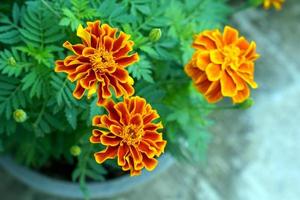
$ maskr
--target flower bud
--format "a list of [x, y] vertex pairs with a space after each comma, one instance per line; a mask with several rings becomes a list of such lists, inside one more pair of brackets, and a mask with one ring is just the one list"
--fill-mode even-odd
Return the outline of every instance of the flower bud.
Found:
[[25, 122], [27, 118], [27, 115], [25, 111], [21, 109], [18, 109], [14, 111], [13, 116], [16, 122], [21, 123]]
[[71, 147], [70, 150], [71, 155], [75, 156], [79, 156], [81, 153], [81, 148], [77, 145], [75, 145]]
[[150, 31], [149, 36], [150, 41], [154, 42], [158, 41], [161, 37], [162, 34], [161, 29], [157, 28], [154, 28]]
[[236, 106], [237, 109], [247, 109], [253, 106], [254, 104], [254, 100], [250, 98], [241, 103]]
[[16, 61], [13, 57], [9, 57], [8, 60], [8, 62], [9, 64], [14, 66], [15, 64], [16, 66]]

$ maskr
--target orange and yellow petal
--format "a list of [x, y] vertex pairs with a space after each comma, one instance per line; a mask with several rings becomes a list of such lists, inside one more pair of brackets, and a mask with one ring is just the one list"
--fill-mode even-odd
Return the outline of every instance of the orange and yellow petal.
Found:
[[286, 0], [264, 0], [263, 5], [264, 9], [270, 9], [272, 5], [273, 6], [275, 6], [273, 7], [277, 10], [281, 10], [282, 8], [282, 6], [285, 1]]
[[125, 98], [124, 101], [116, 103], [112, 100], [106, 101], [104, 105], [108, 113], [100, 116], [95, 116], [93, 120], [93, 126], [102, 127], [107, 131], [103, 131], [95, 128], [90, 139], [91, 143], [100, 143], [106, 147], [106, 149], [99, 152], [95, 153], [95, 158], [98, 163], [101, 163], [108, 159], [112, 159], [117, 157], [118, 165], [121, 166], [124, 171], [130, 171], [131, 176], [139, 175], [142, 169], [144, 168], [151, 171], [156, 167], [158, 162], [156, 157], [160, 156], [164, 151], [166, 145], [166, 141], [163, 138], [159, 130], [163, 128], [161, 122], [153, 122], [159, 118], [157, 111], [153, 110], [150, 104], [147, 103], [146, 100], [137, 96], [135, 97]]
[[191, 59], [185, 67], [184, 70], [186, 73], [192, 80], [197, 90], [202, 93], [209, 103], [215, 103], [219, 101], [224, 97], [228, 97], [232, 98], [233, 103], [237, 103], [249, 97], [250, 91], [248, 85], [253, 88], [257, 88], [257, 84], [254, 80], [254, 62], [259, 56], [256, 52], [256, 46], [255, 42], [248, 42], [244, 37], [240, 37], [238, 30], [226, 25], [222, 34], [219, 30], [205, 31], [197, 35], [193, 43], [193, 47], [195, 48], [195, 52]]
[[76, 83], [76, 88], [73, 93], [75, 98], [80, 99], [83, 97], [85, 92], [82, 90], [87, 90], [87, 97], [90, 98], [96, 93], [98, 97], [97, 105], [104, 105], [107, 99], [109, 99], [113, 95], [110, 89], [111, 87], [115, 92], [117, 97], [123, 96], [128, 97], [134, 94], [133, 82], [126, 69], [126, 67], [138, 61], [139, 57], [137, 53], [132, 53], [134, 42], [128, 39], [131, 36], [121, 31], [117, 38], [117, 34], [118, 30], [109, 26], [108, 24], [103, 24], [98, 20], [94, 22], [87, 22], [87, 28], [79, 24], [77, 31], [77, 36], [83, 41], [79, 44], [71, 44], [68, 40], [62, 45], [67, 49], [72, 51], [73, 55], [68, 56], [63, 60], [56, 60], [55, 72], [62, 72], [66, 73], [69, 80]]

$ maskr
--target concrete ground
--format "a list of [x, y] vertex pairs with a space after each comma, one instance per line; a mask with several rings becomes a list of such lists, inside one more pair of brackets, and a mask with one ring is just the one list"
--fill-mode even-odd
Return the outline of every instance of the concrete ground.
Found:
[[[260, 86], [259, 90], [253, 91], [252, 95], [256, 103], [252, 108], [246, 111], [232, 111], [228, 110], [218, 112], [213, 115], [218, 124], [212, 128], [215, 135], [209, 150], [208, 160], [205, 166], [192, 166], [182, 163], [176, 164], [166, 172], [149, 183], [142, 185], [129, 193], [115, 199], [116, 200], [150, 200], [154, 199], [161, 200], [296, 200], [300, 198], [300, 131], [298, 125], [300, 121], [300, 36], [300, 0], [288, 0], [284, 6], [283, 10], [279, 12], [256, 9], [247, 10], [237, 14], [232, 18], [232, 23], [242, 31], [248, 38], [257, 42], [258, 52], [262, 55], [256, 66], [256, 79]], [[1, 170], [0, 175], [0, 199], [7, 200], [63, 200], [45, 195], [26, 187]]]

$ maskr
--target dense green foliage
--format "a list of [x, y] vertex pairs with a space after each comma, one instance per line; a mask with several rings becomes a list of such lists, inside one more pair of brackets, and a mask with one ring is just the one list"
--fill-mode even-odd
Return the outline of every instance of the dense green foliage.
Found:
[[[91, 133], [91, 118], [96, 114], [100, 114], [104, 110], [96, 106], [94, 99], [77, 101], [72, 96], [74, 85], [67, 80], [65, 75], [54, 73], [54, 60], [64, 58], [68, 52], [62, 48], [62, 43], [67, 39], [76, 43], [75, 31], [78, 25], [90, 20], [100, 19], [103, 23], [108, 23], [131, 35], [131, 39], [135, 42], [134, 48], [140, 55], [140, 62], [130, 67], [129, 71], [135, 79], [136, 94], [145, 97], [159, 112], [165, 127], [165, 136], [168, 141], [168, 150], [178, 157], [192, 158], [199, 161], [203, 158], [210, 136], [206, 130], [209, 121], [206, 117], [210, 110], [204, 99], [191, 87], [190, 82], [183, 71], [183, 66], [192, 54], [191, 42], [194, 34], [206, 29], [221, 27], [226, 22], [231, 10], [224, 0], [111, 0], [97, 0], [93, 1], [81, 0], [35, 0], [31, 1], [17, 1], [13, 4], [9, 1], [1, 1], [0, 13], [0, 149], [14, 154], [19, 161], [27, 165], [38, 168], [62, 160], [77, 166], [73, 174], [73, 180], [79, 180], [84, 186], [86, 176], [99, 180], [104, 180], [104, 176], [107, 172], [102, 166], [96, 165], [91, 154], [96, 151], [93, 146], [88, 143], [88, 138]], [[28, 119], [22, 123], [17, 123], [13, 117], [13, 112], [17, 109], [22, 109], [27, 113]], [[153, 28], [160, 28], [163, 36], [157, 41], [150, 41], [148, 35]], [[79, 145], [82, 149], [81, 155], [75, 159], [69, 152], [72, 145]]]

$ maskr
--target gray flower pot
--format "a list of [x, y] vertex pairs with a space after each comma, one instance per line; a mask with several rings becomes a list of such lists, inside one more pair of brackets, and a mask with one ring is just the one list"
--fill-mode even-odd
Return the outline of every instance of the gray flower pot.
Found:
[[[50, 177], [44, 175], [25, 167], [18, 164], [11, 159], [11, 157], [5, 156], [0, 158], [0, 165], [8, 172], [17, 179], [34, 189], [52, 195], [68, 198], [82, 199], [83, 195], [80, 189], [79, 184], [71, 182], [54, 179]], [[139, 187], [139, 185], [146, 183], [159, 174], [166, 170], [174, 163], [174, 159], [168, 154], [165, 154], [159, 158], [159, 164], [155, 170], [151, 172], [143, 171], [141, 176], [133, 177], [128, 176], [130, 175], [125, 175], [119, 178], [103, 182], [88, 183], [87, 185], [89, 192], [91, 198], [110, 198], [115, 197], [121, 194], [128, 192], [134, 188]]]

